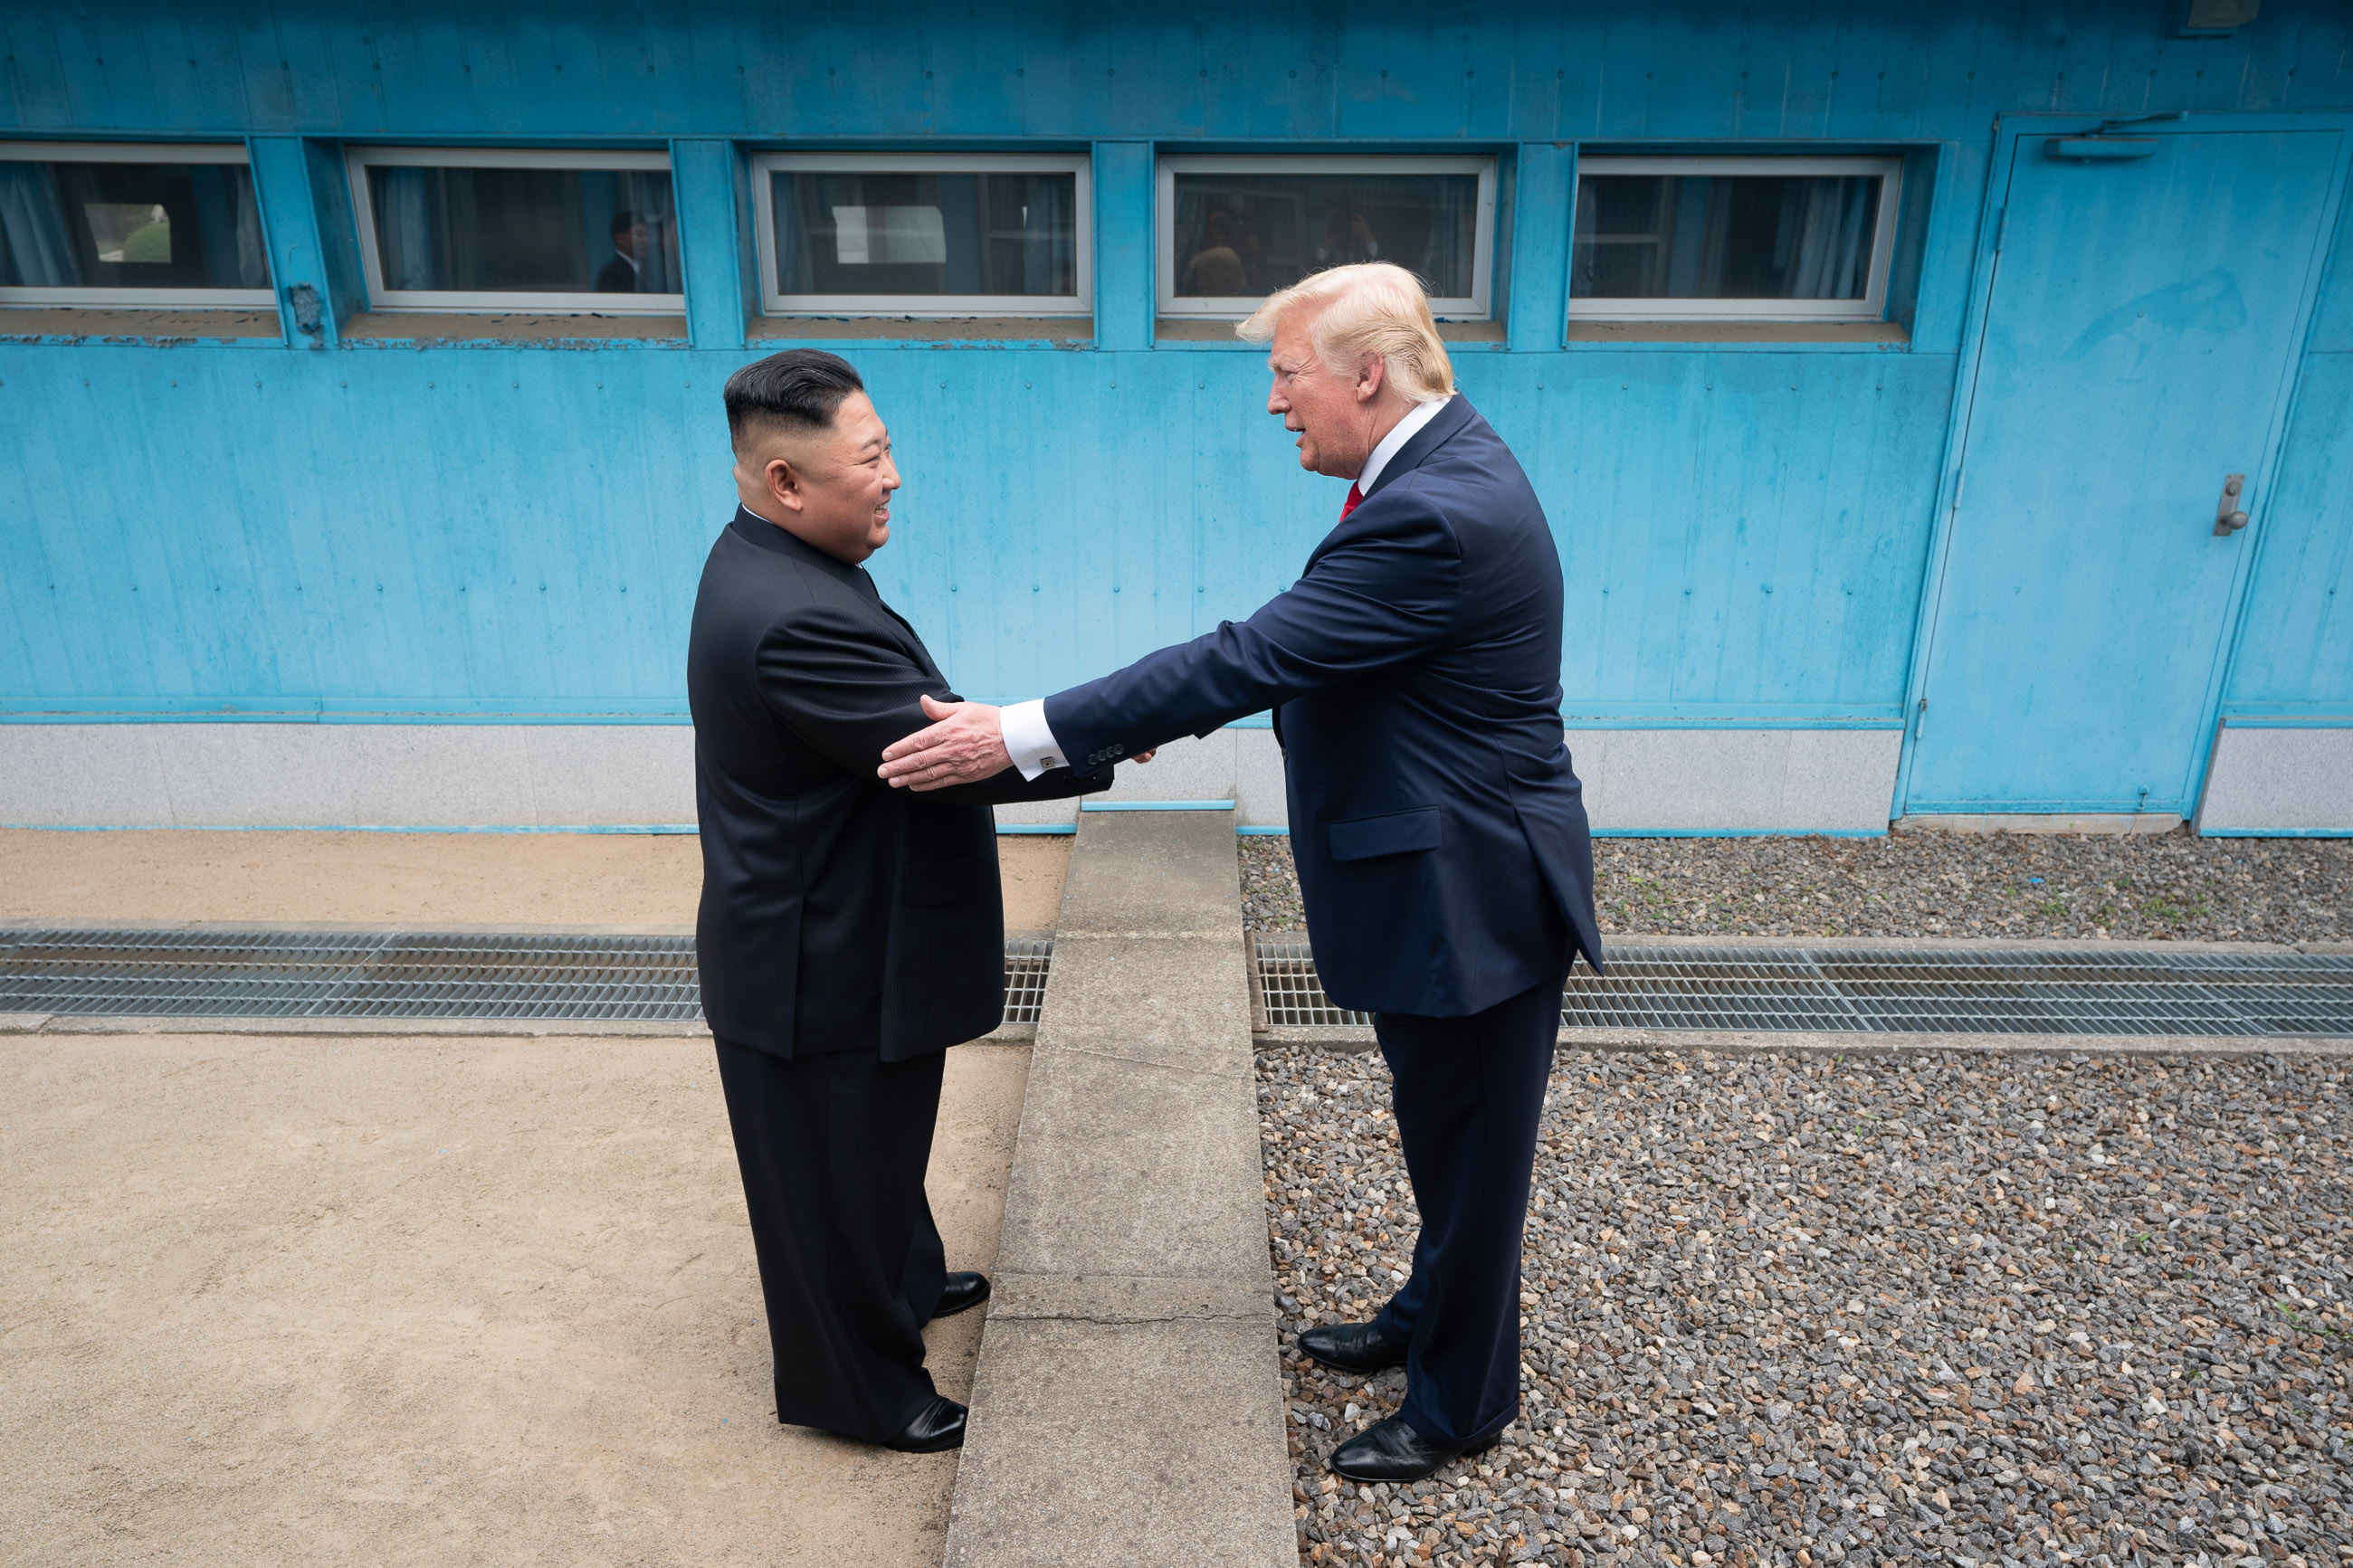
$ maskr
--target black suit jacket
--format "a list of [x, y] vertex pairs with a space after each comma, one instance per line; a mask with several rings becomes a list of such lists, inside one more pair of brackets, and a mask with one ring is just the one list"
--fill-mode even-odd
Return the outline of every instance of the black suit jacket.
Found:
[[596, 290], [602, 292], [638, 292], [639, 286], [639, 274], [628, 260], [616, 252], [605, 263], [597, 277]]
[[1064, 797], [1109, 786], [1112, 769], [1053, 770], [1027, 784], [1011, 769], [980, 784], [916, 795], [877, 779], [883, 748], [926, 724], [918, 698], [955, 699], [915, 631], [883, 603], [866, 571], [839, 562], [742, 509], [708, 555], [693, 613], [688, 662], [704, 879], [697, 924], [704, 1015], [719, 1038], [776, 1055], [871, 1049], [899, 1061], [988, 1034], [1002, 1019], [1004, 967], [1001, 893], [990, 801]]

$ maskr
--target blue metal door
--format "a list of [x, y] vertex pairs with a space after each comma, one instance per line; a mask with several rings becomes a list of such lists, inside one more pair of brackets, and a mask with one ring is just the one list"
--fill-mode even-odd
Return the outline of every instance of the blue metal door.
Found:
[[[1904, 808], [1907, 814], [2191, 812], [2210, 708], [2247, 552], [2263, 525], [2260, 482], [2284, 409], [2331, 208], [2339, 134], [2336, 130], [2213, 131], [2194, 121], [2178, 130], [2129, 128], [2103, 138], [2016, 137], [1997, 246], [1913, 731]], [[2242, 510], [2253, 525], [2217, 535], [2218, 512]], [[2245, 477], [2232, 508], [2219, 505], [2232, 475]]]

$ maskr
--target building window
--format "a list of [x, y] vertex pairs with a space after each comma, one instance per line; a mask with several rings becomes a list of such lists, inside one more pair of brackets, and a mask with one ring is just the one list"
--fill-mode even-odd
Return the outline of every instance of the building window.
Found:
[[680, 314], [684, 306], [669, 161], [660, 153], [365, 147], [348, 152], [364, 266], [372, 308], [390, 311], [531, 311], [616, 314]]
[[233, 145], [69, 144], [20, 142], [0, 144], [0, 305], [233, 309], [274, 304], [268, 258], [245, 149]]
[[1158, 176], [1158, 307], [1162, 315], [1238, 318], [1248, 315], [1264, 297], [1332, 266], [1372, 260], [1391, 261], [1419, 276], [1440, 319], [1478, 320], [1489, 317], [1496, 165], [1492, 158], [1173, 156], [1161, 160]]
[[1570, 316], [1594, 320], [1753, 320], [1878, 321], [1883, 312], [1902, 163], [1895, 158], [1588, 157], [1579, 162], [1570, 282]]
[[1076, 155], [991, 156], [766, 153], [753, 160], [764, 312], [774, 315], [888, 316], [1073, 316], [1092, 310], [1092, 216], [1087, 160]]

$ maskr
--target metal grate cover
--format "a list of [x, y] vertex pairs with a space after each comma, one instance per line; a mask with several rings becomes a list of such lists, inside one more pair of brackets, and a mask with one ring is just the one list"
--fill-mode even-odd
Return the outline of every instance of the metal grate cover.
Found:
[[[50, 929], [0, 931], [0, 1011], [59, 1015], [216, 1017], [569, 1019], [691, 1022], [702, 1017], [692, 938], [685, 936], [261, 931], [191, 932]], [[1007, 1023], [1036, 1023], [1051, 954], [1051, 941], [1024, 940], [1006, 942]]]
[[1005, 960], [1006, 980], [1004, 1023], [1009, 1025], [1036, 1025], [1040, 1018], [1045, 986], [1052, 952], [1052, 939], [1032, 940], [1007, 940]]
[[[1565, 1026], [1741, 1031], [1999, 1033], [2177, 1036], [2353, 1036], [2353, 954], [2181, 953], [2139, 951], [1702, 947], [1630, 944], [1610, 947], [1607, 977], [1581, 968], [1567, 983], [1562, 1016]], [[1338, 1008], [1323, 992], [1306, 943], [1261, 940], [1256, 956], [1267, 1020], [1273, 1026], [1366, 1026], [1369, 1016]]]

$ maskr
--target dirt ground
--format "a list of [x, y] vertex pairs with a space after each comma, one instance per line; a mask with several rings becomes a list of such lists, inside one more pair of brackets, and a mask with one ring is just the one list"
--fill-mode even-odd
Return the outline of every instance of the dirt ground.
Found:
[[[700, 841], [692, 835], [344, 833], [141, 830], [96, 833], [0, 829], [0, 921], [318, 922], [691, 926], [700, 888]], [[1050, 930], [1055, 923], [1071, 840], [1065, 836], [1000, 836], [1007, 927]]]
[[[902, 1567], [941, 1558], [956, 1455], [903, 1457], [777, 1426], [757, 1276], [710, 1045], [702, 1041], [16, 1036], [0, 1044], [0, 1561], [19, 1564], [367, 1563], [448, 1564], [775, 1563]], [[679, 876], [673, 846], [604, 839], [382, 841], [367, 847], [404, 886], [373, 893], [363, 871], [293, 902], [267, 871], [296, 866], [319, 878], [330, 858], [236, 835], [241, 918], [415, 918], [430, 889], [489, 887], [496, 873], [446, 850], [486, 851], [491, 868], [552, 853], [641, 900], [630, 918], [649, 919]], [[953, 1050], [929, 1184], [954, 1268], [991, 1264], [1027, 1070], [1025, 1047], [984, 1044]], [[225, 913], [164, 896], [197, 884], [169, 881], [46, 907], [80, 918]], [[937, 1324], [927, 1337], [943, 1392], [965, 1394], [982, 1326], [975, 1312]], [[133, 866], [163, 844], [126, 852], [79, 834], [77, 856]], [[12, 873], [11, 912], [28, 912]], [[11, 873], [31, 857], [8, 844]]]

